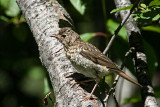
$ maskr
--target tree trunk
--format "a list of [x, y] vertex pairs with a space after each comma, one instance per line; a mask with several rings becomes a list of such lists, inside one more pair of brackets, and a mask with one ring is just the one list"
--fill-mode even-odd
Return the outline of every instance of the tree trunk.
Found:
[[[154, 95], [154, 91], [152, 87], [150, 77], [149, 79], [148, 71], [147, 60], [146, 56], [144, 52], [144, 48], [143, 46], [142, 39], [143, 39], [141, 34], [139, 28], [138, 28], [136, 23], [132, 17], [132, 15], [125, 24], [125, 27], [127, 31], [127, 35], [130, 46], [130, 48], [134, 49], [133, 57], [133, 61], [135, 66], [136, 73], [139, 83], [144, 86], [141, 91], [142, 98], [144, 103], [144, 107], [158, 107], [158, 105], [156, 99]], [[130, 6], [131, 2], [128, 0], [114, 0], [117, 8], [121, 8], [123, 7]], [[129, 12], [129, 10], [123, 10], [125, 11], [120, 11], [120, 15], [122, 19], [122, 21]]]
[[[59, 25], [59, 21], [63, 21], [69, 25], [71, 24], [69, 15], [63, 7], [55, 0], [52, 2], [50, 2], [46, 0], [17, 0], [17, 4], [18, 4], [30, 28], [33, 34], [39, 50], [41, 62], [46, 68], [49, 74], [50, 79], [54, 90], [54, 93], [56, 98], [55, 107], [86, 107], [88, 106], [97, 107], [97, 105], [90, 100], [85, 101], [81, 102], [79, 101], [86, 97], [86, 95], [89, 95], [89, 92], [88, 92], [81, 87], [77, 87], [77, 84], [72, 87], [71, 86], [75, 81], [74, 79], [76, 71], [72, 66], [69, 60], [66, 58], [65, 53], [63, 46], [56, 38], [50, 36], [53, 36], [57, 34], [61, 25]], [[102, 103], [99, 100], [95, 100], [99, 107], [102, 107]], [[91, 89], [91, 86], [88, 88]]]

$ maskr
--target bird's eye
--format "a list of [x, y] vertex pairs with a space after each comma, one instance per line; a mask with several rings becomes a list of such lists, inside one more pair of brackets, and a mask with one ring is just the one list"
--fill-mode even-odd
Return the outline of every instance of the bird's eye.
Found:
[[67, 37], [65, 36], [67, 35], [62, 35], [63, 38]]

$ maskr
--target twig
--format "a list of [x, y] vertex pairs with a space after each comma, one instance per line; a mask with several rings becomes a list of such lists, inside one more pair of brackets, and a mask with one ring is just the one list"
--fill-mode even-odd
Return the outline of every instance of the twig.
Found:
[[127, 16], [126, 14], [126, 18], [125, 16], [124, 21], [123, 19], [121, 23], [115, 31], [112, 37], [107, 46], [103, 52], [105, 54], [106, 54], [112, 45], [114, 40], [115, 40], [115, 38], [120, 30], [121, 30], [122, 27], [128, 19], [132, 13], [135, 8], [138, 4], [140, 0], [136, 0], [136, 1], [128, 14]]
[[48, 105], [48, 103], [47, 99], [48, 97], [54, 106], [54, 103], [50, 95], [52, 94], [52, 92], [48, 92], [50, 93], [46, 94], [43, 100], [43, 103], [46, 105]]

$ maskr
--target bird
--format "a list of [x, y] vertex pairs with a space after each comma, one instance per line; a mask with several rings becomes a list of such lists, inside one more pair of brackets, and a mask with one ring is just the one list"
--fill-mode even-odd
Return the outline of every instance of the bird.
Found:
[[56, 38], [63, 44], [66, 55], [66, 56], [70, 61], [73, 67], [79, 72], [85, 76], [88, 77], [95, 79], [96, 83], [93, 88], [89, 96], [83, 99], [84, 100], [90, 100], [88, 99], [93, 98], [92, 96], [99, 82], [103, 77], [112, 74], [110, 73], [115, 73], [119, 75], [129, 81], [141, 87], [142, 87], [142, 85], [138, 83], [138, 82], [127, 75], [114, 64], [110, 59], [97, 48], [93, 45], [87, 42], [83, 41], [77, 33], [69, 27], [64, 27], [59, 30], [59, 33], [54, 36], [52, 36]]

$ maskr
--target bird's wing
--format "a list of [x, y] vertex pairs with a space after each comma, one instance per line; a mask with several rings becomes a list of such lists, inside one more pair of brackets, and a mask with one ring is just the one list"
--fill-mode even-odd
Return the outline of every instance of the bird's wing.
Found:
[[111, 60], [101, 52], [94, 46], [90, 44], [86, 44], [88, 45], [85, 45], [84, 49], [83, 47], [82, 49], [80, 53], [80, 54], [86, 58], [91, 60], [95, 63], [100, 65], [105, 66], [108, 68], [112, 69], [116, 69], [119, 70]]
[[110, 69], [110, 70], [115, 72], [119, 75], [133, 83], [139, 85], [141, 87], [143, 86], [136, 81], [127, 75], [123, 72], [117, 67], [116, 66], [110, 59], [101, 52], [94, 46], [89, 44], [90, 45], [88, 49], [88, 45], [84, 46], [86, 47], [82, 49], [80, 53], [81, 55], [88, 59], [92, 60], [94, 63], [105, 66]]

